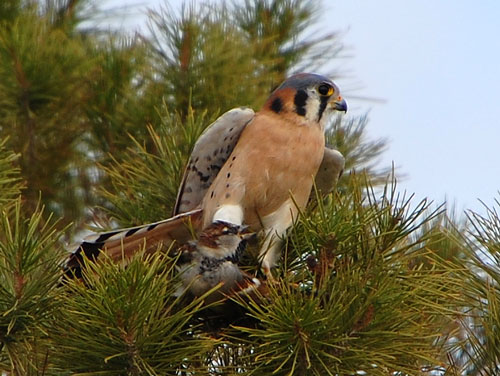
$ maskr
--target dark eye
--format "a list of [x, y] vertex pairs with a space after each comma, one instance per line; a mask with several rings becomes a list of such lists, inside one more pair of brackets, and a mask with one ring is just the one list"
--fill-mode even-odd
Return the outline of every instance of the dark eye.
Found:
[[332, 95], [334, 90], [332, 86], [328, 84], [324, 83], [326, 84], [322, 84], [318, 87], [318, 91], [321, 95], [325, 96], [329, 96]]
[[237, 228], [235, 227], [231, 227], [227, 226], [222, 229], [222, 233], [223, 235], [236, 234], [237, 232]]

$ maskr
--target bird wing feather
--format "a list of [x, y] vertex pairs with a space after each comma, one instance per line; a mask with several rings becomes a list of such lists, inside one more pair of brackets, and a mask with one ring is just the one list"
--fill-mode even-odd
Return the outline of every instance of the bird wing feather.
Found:
[[253, 110], [241, 107], [230, 110], [222, 115], [204, 131], [195, 144], [188, 163], [178, 192], [173, 214], [175, 215], [192, 210], [199, 206], [208, 189], [233, 150], [244, 128], [253, 118], [255, 114]]
[[[325, 195], [333, 191], [336, 185], [338, 180], [342, 174], [345, 166], [345, 158], [339, 151], [325, 146], [325, 149], [322, 161], [315, 178], [315, 184], [316, 188], [321, 195]], [[310, 194], [314, 197], [314, 191]]]

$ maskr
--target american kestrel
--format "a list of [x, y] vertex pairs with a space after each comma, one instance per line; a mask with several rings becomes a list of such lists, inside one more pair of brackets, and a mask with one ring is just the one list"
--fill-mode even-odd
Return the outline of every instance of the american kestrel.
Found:
[[347, 112], [347, 104], [341, 96], [338, 88], [330, 79], [316, 74], [302, 73], [290, 77], [275, 90], [257, 113], [243, 108], [230, 110], [214, 122], [202, 135], [195, 145], [182, 182], [175, 207], [174, 217], [152, 224], [98, 234], [82, 243], [76, 252], [72, 254], [67, 267], [78, 271], [83, 253], [92, 258], [96, 258], [101, 250], [118, 260], [133, 253], [144, 244], [147, 250], [156, 251], [160, 245], [169, 246], [174, 240], [183, 245], [193, 237], [189, 227], [199, 233], [219, 220], [237, 226], [248, 226], [253, 231], [260, 231], [264, 239], [260, 252], [262, 267], [265, 273], [269, 275], [279, 256], [279, 240], [297, 217], [298, 212], [306, 206], [315, 178], [319, 189], [324, 193], [332, 190], [344, 166], [344, 158], [339, 152], [325, 147], [324, 129], [335, 112]]

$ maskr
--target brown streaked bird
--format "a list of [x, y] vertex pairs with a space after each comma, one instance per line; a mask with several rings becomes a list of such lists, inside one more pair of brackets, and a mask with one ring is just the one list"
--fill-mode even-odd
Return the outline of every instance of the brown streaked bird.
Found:
[[213, 302], [235, 294], [241, 294], [260, 286], [261, 282], [239, 268], [240, 259], [245, 251], [248, 240], [256, 234], [248, 231], [248, 226], [240, 226], [220, 221], [216, 221], [204, 229], [197, 240], [190, 241], [180, 248], [179, 259], [176, 266], [180, 274], [182, 285], [176, 295], [183, 294], [187, 289], [193, 296], [201, 296], [217, 286], [220, 287], [206, 297], [206, 302]]
[[173, 217], [158, 223], [98, 234], [92, 239], [86, 239], [72, 256], [73, 261], [68, 264], [69, 269], [78, 269], [82, 253], [96, 258], [100, 249], [118, 260], [132, 254], [145, 243], [148, 250], [155, 251], [159, 245], [168, 246], [174, 240], [183, 245], [192, 237], [188, 224], [198, 233], [218, 220], [238, 226], [248, 225], [252, 231], [260, 231], [265, 238], [260, 253], [263, 271], [269, 275], [279, 256], [279, 240], [294, 221], [299, 210], [306, 206], [315, 177], [319, 189], [325, 193], [333, 188], [344, 166], [344, 158], [339, 152], [325, 148], [324, 129], [335, 112], [346, 112], [347, 104], [341, 96], [338, 88], [329, 78], [315, 74], [303, 73], [292, 76], [285, 81], [272, 93], [259, 112], [255, 113], [249, 109], [234, 109], [224, 114], [205, 131], [195, 145], [180, 188]]

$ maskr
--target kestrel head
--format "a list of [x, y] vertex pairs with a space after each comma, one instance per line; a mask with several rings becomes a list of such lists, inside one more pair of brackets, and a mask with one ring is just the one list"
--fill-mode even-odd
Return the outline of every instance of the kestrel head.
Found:
[[329, 79], [321, 75], [308, 73], [300, 73], [290, 77], [281, 84], [271, 95], [264, 106], [265, 110], [270, 110], [278, 114], [292, 112], [303, 117], [308, 121], [316, 122], [324, 126], [332, 114], [337, 111], [347, 112], [347, 104], [340, 94], [339, 87]]

